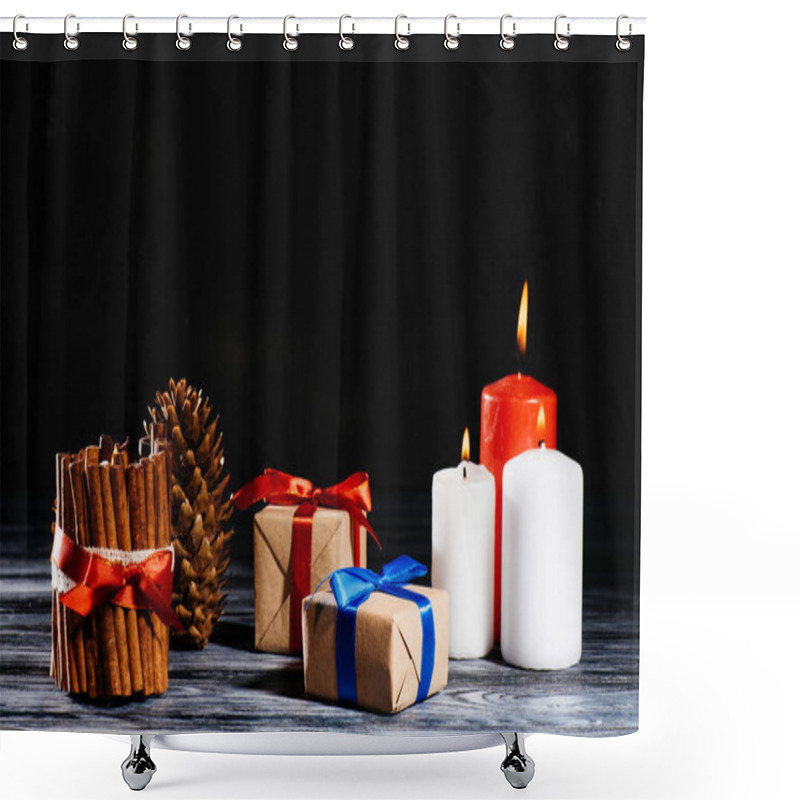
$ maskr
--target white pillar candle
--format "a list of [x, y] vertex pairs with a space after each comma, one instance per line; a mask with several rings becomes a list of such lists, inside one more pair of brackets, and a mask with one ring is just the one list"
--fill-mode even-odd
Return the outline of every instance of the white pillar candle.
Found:
[[582, 644], [583, 481], [581, 465], [556, 450], [540, 446], [509, 460], [503, 470], [502, 589], [501, 643], [502, 657], [510, 664], [529, 669], [558, 669], [572, 666], [580, 660]]
[[493, 648], [495, 483], [493, 476], [485, 467], [468, 461], [468, 435], [465, 431], [466, 452], [460, 466], [440, 470], [433, 475], [432, 487], [432, 586], [449, 592], [449, 656], [457, 659], [485, 657]]

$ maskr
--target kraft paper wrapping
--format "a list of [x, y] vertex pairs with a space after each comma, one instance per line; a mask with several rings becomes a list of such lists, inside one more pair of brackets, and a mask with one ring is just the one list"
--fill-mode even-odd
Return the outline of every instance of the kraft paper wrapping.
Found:
[[[268, 505], [254, 516], [255, 650], [263, 652], [290, 653], [290, 607], [292, 520], [296, 506]], [[359, 534], [361, 541], [361, 563], [355, 565], [351, 517], [345, 511], [319, 507], [314, 515], [312, 524], [311, 563], [311, 584], [312, 590], [332, 572], [340, 568], [356, 566], [366, 567], [366, 529], [359, 526]]]
[[[415, 703], [418, 691], [422, 640], [422, 628], [419, 609], [416, 603], [376, 591], [358, 608], [356, 631], [356, 682], [359, 707], [385, 713], [395, 713]], [[303, 656], [306, 693], [323, 699], [337, 701], [336, 641], [337, 603], [331, 591], [320, 591], [303, 602]], [[429, 597], [432, 604], [435, 629], [435, 655], [429, 697], [443, 689], [447, 685], [449, 644], [448, 640], [449, 618], [448, 595], [445, 591], [409, 584], [407, 589]]]

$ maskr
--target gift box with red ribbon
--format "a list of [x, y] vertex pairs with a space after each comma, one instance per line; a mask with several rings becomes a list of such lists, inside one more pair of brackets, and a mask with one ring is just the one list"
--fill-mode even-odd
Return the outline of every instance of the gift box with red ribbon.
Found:
[[233, 502], [241, 510], [261, 501], [268, 503], [254, 518], [255, 650], [265, 652], [300, 654], [302, 650], [302, 600], [333, 571], [346, 567], [366, 567], [366, 549], [367, 531], [380, 544], [365, 514], [372, 509], [367, 473], [355, 473], [341, 483], [322, 489], [307, 480], [268, 468], [234, 495]]

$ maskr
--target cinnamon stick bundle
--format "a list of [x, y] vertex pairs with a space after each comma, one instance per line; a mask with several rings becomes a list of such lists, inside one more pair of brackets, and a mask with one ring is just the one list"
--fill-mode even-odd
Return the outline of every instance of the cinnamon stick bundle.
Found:
[[[90, 446], [73, 455], [60, 453], [56, 458], [56, 493], [55, 524], [78, 545], [119, 551], [150, 550], [170, 545], [170, 522], [168, 452], [161, 451], [131, 464], [127, 442], [115, 446], [110, 437], [102, 436], [99, 446]], [[53, 595], [53, 646], [51, 660], [51, 674], [59, 687], [71, 693], [87, 695], [91, 698], [146, 696], [164, 693], [168, 687], [169, 628], [152, 611], [127, 609], [108, 602], [84, 618], [61, 604], [55, 589]]]

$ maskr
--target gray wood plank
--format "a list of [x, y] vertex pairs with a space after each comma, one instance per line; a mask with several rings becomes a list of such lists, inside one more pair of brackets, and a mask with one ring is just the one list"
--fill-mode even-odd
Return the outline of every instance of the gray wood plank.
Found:
[[571, 669], [548, 672], [529, 672], [504, 664], [496, 651], [488, 659], [450, 662], [449, 684], [443, 692], [392, 717], [324, 703], [304, 696], [301, 659], [253, 652], [252, 579], [247, 563], [236, 563], [229, 606], [208, 647], [201, 651], [170, 651], [170, 688], [165, 696], [144, 701], [97, 703], [74, 699], [57, 689], [48, 675], [50, 646], [49, 568], [46, 558], [4, 557], [0, 562], [0, 725], [3, 729], [130, 733], [294, 731], [328, 731], [383, 734], [402, 733], [454, 733], [514, 730], [599, 737], [632, 733], [638, 727], [638, 622], [632, 599], [616, 597], [604, 591], [586, 591], [584, 613], [584, 650], [581, 662]]

